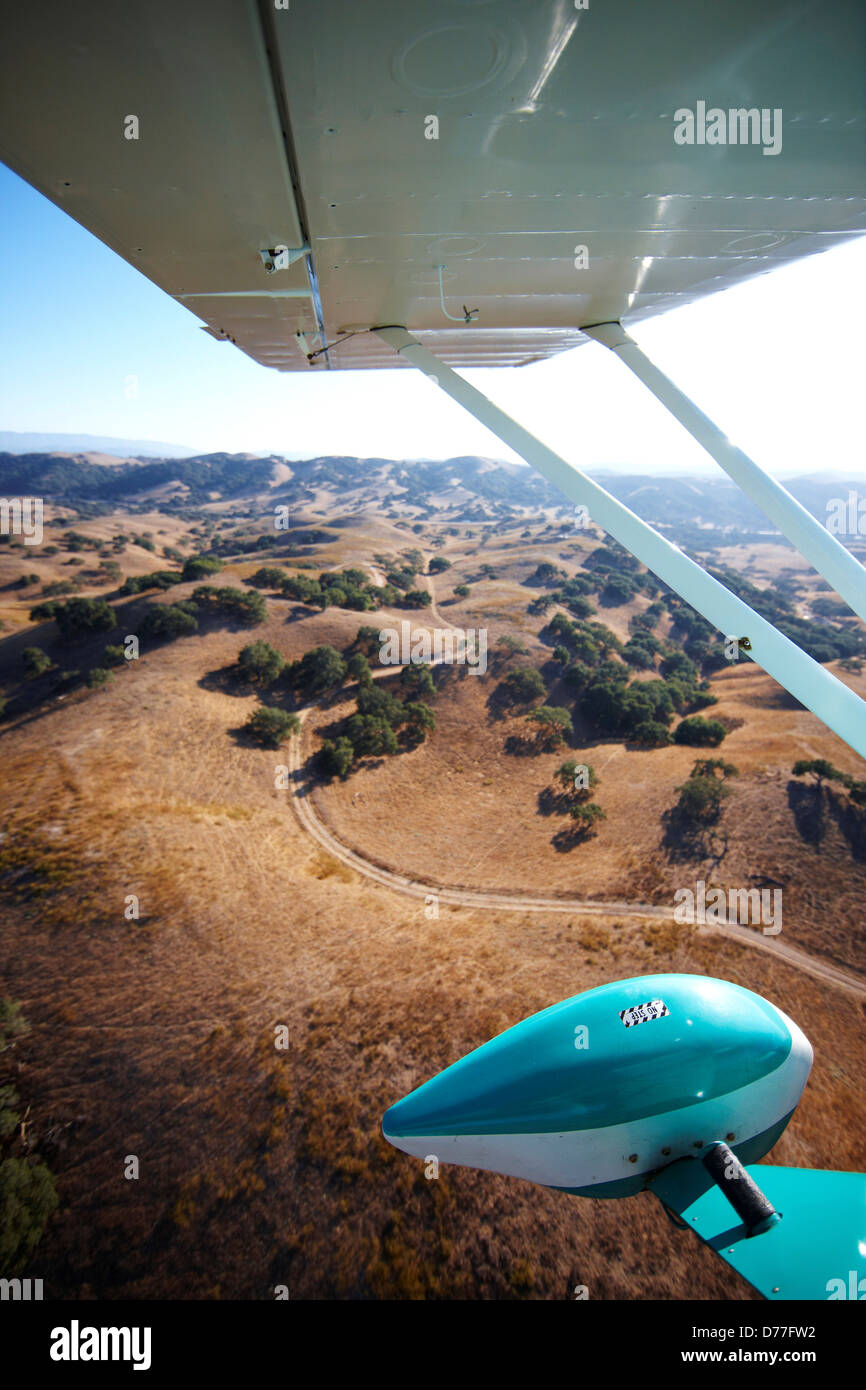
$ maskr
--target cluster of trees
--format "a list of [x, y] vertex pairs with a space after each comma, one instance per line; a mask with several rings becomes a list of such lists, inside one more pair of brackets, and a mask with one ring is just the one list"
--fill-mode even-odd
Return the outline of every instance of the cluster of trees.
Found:
[[[578, 577], [582, 581], [584, 594], [594, 591], [599, 595], [602, 603], [611, 606], [617, 606], [628, 602], [639, 592], [643, 592], [654, 598], [660, 591], [659, 582], [648, 572], [643, 570], [636, 558], [617, 542], [611, 539], [604, 545], [596, 549], [586, 558], [585, 568], [588, 573]], [[562, 590], [567, 593], [574, 584], [574, 580], [569, 580]]]
[[[376, 686], [370, 678], [365, 678], [361, 662], [356, 662], [356, 668], [361, 670], [355, 713], [348, 718], [342, 734], [335, 740], [323, 740], [319, 755], [319, 764], [325, 775], [346, 777], [358, 759], [367, 756], [395, 755], [402, 747], [416, 748], [436, 726], [435, 715], [429, 705], [417, 698], [400, 699], [395, 695]], [[407, 695], [417, 694], [404, 683]]]
[[861, 630], [835, 626], [829, 613], [818, 623], [797, 616], [793, 600], [776, 588], [760, 589], [731, 570], [709, 571], [721, 582], [751, 606], [817, 661], [823, 663], [838, 659], [848, 659], [866, 653], [866, 639]]
[[324, 609], [330, 606], [359, 611], [371, 611], [381, 607], [423, 608], [431, 603], [428, 591], [412, 587], [417, 570], [409, 565], [388, 570], [384, 586], [373, 585], [364, 570], [354, 568], [330, 572], [322, 572], [317, 579], [303, 575], [289, 576], [283, 574], [277, 583], [270, 582], [277, 570], [266, 567], [253, 576], [251, 582], [262, 587], [278, 587], [286, 597]]
[[14, 1047], [30, 1031], [18, 1004], [7, 998], [0, 998], [0, 1137], [0, 1278], [16, 1277], [30, 1262], [48, 1220], [59, 1204], [53, 1177], [46, 1165], [27, 1152], [22, 1141], [21, 1102], [13, 1083], [16, 1075]]
[[[669, 645], [664, 648], [647, 627], [636, 627], [625, 645], [602, 623], [584, 620], [576, 623], [559, 612], [551, 621], [547, 630], [559, 640], [553, 656], [564, 665], [563, 680], [576, 694], [576, 708], [598, 733], [624, 737], [646, 747], [664, 746], [672, 741], [716, 746], [725, 736], [725, 727], [718, 721], [695, 717], [684, 719], [672, 737], [669, 728], [676, 714], [690, 714], [716, 703], [716, 698], [704, 687], [694, 661], [682, 651]], [[660, 655], [659, 679], [632, 680], [632, 669], [653, 669]]]
[[671, 592], [665, 595], [663, 602], [672, 616], [672, 633], [681, 640], [683, 651], [705, 676], [723, 668], [730, 663], [725, 654], [725, 644], [723, 638], [709, 622], [680, 597]]
[[193, 633], [198, 630], [197, 611], [196, 605], [190, 599], [173, 604], [156, 604], [148, 606], [143, 615], [139, 625], [140, 633], [144, 638], [157, 641], [170, 640]]
[[134, 595], [152, 589], [165, 590], [184, 581], [181, 572], [176, 570], [160, 570], [141, 575], [128, 577], [120, 587], [118, 591], [120, 596]]
[[195, 555], [186, 558], [181, 570], [162, 570], [127, 578], [118, 593], [122, 596], [136, 594], [152, 588], [166, 589], [174, 585], [206, 578], [221, 571], [223, 567], [222, 562], [214, 557]]
[[259, 592], [239, 589], [231, 586], [213, 587], [206, 585], [199, 585], [193, 592], [191, 600], [198, 608], [201, 613], [214, 613], [239, 621], [246, 626], [254, 626], [264, 621], [267, 617], [267, 609], [265, 601]]
[[214, 587], [199, 584], [190, 598], [170, 604], [152, 604], [147, 606], [138, 624], [139, 635], [152, 641], [171, 640], [197, 632], [201, 616], [216, 615], [249, 627], [256, 626], [267, 619], [267, 608], [261, 594], [228, 586]]
[[[420, 663], [400, 670], [400, 697], [376, 685], [368, 658], [378, 645], [378, 630], [364, 625], [344, 653], [325, 643], [310, 649], [297, 661], [286, 661], [270, 643], [260, 640], [248, 644], [238, 653], [238, 670], [251, 682], [269, 689], [279, 683], [287, 693], [302, 701], [318, 700], [348, 681], [358, 682], [356, 705], [336, 740], [324, 739], [317, 759], [324, 775], [346, 777], [358, 759], [367, 756], [382, 756], [418, 746], [435, 727], [435, 714], [422, 697], [431, 697], [436, 690], [430, 669]], [[266, 746], [274, 746], [299, 727], [296, 716], [266, 705], [252, 714], [246, 727]]]
[[36, 622], [55, 621], [62, 636], [71, 640], [83, 638], [99, 631], [110, 630], [116, 626], [116, 615], [110, 605], [103, 599], [91, 599], [76, 597], [63, 602], [54, 600], [39, 604], [30, 611], [30, 620]]

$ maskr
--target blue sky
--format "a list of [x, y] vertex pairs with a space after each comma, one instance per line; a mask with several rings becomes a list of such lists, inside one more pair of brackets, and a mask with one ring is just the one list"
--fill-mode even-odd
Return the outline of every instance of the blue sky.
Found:
[[[422, 376], [410, 371], [280, 375], [202, 333], [195, 318], [19, 178], [0, 165], [0, 428], [19, 431], [70, 432], [162, 440], [206, 451], [278, 453], [302, 458], [326, 453], [435, 458], [474, 453], [501, 458], [514, 456]], [[777, 474], [820, 471], [866, 473], [862, 412], [866, 294], [866, 237], [635, 327], [632, 334], [648, 354], [757, 462]], [[579, 467], [661, 472], [719, 470], [607, 350], [593, 344], [524, 370], [469, 372], [470, 380]], [[138, 396], [130, 392], [130, 377], [137, 378]]]

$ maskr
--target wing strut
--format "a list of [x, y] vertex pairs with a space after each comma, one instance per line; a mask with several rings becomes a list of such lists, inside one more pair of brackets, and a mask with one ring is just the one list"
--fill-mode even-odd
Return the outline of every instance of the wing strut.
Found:
[[391, 326], [373, 329], [397, 353], [421, 371], [574, 502], [587, 506], [592, 518], [725, 635], [750, 640], [749, 655], [777, 681], [862, 756], [866, 758], [866, 704], [859, 697], [681, 551], [594, 481], [546, 446], [416, 340], [403, 327]]
[[631, 370], [795, 546], [800, 553], [862, 619], [866, 622], [866, 571], [856, 558], [778, 482], [767, 474], [728, 439], [718, 427], [666, 376], [655, 366], [617, 321], [583, 327], [581, 331], [610, 349]]

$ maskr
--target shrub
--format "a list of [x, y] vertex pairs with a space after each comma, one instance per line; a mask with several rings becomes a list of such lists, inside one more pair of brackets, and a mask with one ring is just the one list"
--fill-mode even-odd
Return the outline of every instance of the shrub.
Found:
[[634, 742], [640, 745], [648, 747], [659, 747], [668, 745], [672, 742], [672, 738], [666, 726], [661, 722], [649, 719], [641, 721], [633, 730], [631, 736]]
[[626, 644], [623, 650], [623, 657], [629, 664], [637, 669], [650, 669], [653, 665], [653, 654], [649, 647], [637, 637], [632, 637]]
[[709, 691], [697, 690], [689, 695], [688, 705], [689, 711], [698, 710], [709, 707], [718, 703], [718, 698]]
[[403, 708], [403, 714], [406, 722], [408, 735], [411, 742], [416, 745], [424, 741], [427, 733], [435, 730], [436, 724], [435, 714], [431, 708], [422, 701], [406, 702]]
[[88, 673], [87, 682], [88, 688], [93, 689], [101, 688], [111, 681], [112, 677], [112, 672], [104, 668], [95, 667]]
[[717, 720], [707, 720], [699, 716], [694, 716], [682, 720], [675, 730], [674, 737], [676, 743], [697, 746], [718, 746], [726, 736], [726, 730], [723, 724]]
[[423, 608], [429, 606], [432, 602], [430, 593], [425, 590], [411, 589], [405, 593], [404, 598], [400, 604], [401, 607], [414, 608]]
[[282, 581], [281, 586], [284, 595], [288, 598], [308, 604], [316, 604], [321, 606], [323, 599], [322, 588], [318, 581], [302, 575], [289, 576]]
[[259, 569], [251, 577], [249, 582], [255, 587], [261, 589], [281, 589], [289, 576], [282, 568], [275, 566], [264, 566]]
[[52, 1176], [45, 1164], [11, 1156], [0, 1161], [0, 1272], [5, 1278], [26, 1267], [38, 1244], [48, 1220], [58, 1205], [58, 1197]]
[[596, 828], [597, 822], [606, 818], [606, 814], [601, 806], [592, 802], [579, 802], [572, 805], [569, 809], [569, 815], [573, 821], [575, 832], [585, 838], [597, 833]]
[[665, 656], [661, 663], [661, 674], [665, 677], [674, 677], [682, 681], [684, 685], [696, 686], [698, 681], [698, 672], [695, 663], [684, 653], [680, 651], [674, 651]]
[[528, 704], [534, 699], [546, 694], [545, 684], [538, 670], [530, 666], [517, 667], [508, 674], [498, 688], [503, 692], [508, 702], [512, 704]]
[[593, 766], [586, 764], [581, 765], [586, 768], [585, 779], [586, 785], [579, 787], [575, 785], [579, 764], [573, 759], [569, 759], [560, 766], [554, 775], [554, 780], [558, 782], [572, 800], [587, 800], [592, 791], [598, 784], [600, 779]]
[[431, 697], [435, 694], [435, 686], [431, 671], [425, 663], [413, 663], [401, 669], [400, 682], [403, 689], [416, 697], [426, 696]]
[[319, 753], [319, 763], [325, 775], [330, 777], [337, 776], [344, 779], [351, 769], [354, 759], [355, 751], [351, 741], [345, 737], [339, 737], [336, 741], [324, 740]]
[[686, 783], [677, 788], [679, 799], [674, 811], [677, 818], [693, 829], [710, 826], [719, 819], [723, 800], [730, 795], [730, 790], [725, 784], [727, 778], [737, 775], [736, 767], [719, 759], [696, 761]]
[[405, 705], [393, 695], [379, 687], [371, 685], [359, 691], [357, 701], [358, 712], [363, 715], [370, 715], [385, 720], [393, 729], [406, 721]]
[[339, 652], [331, 646], [324, 644], [308, 650], [301, 659], [297, 671], [297, 683], [311, 695], [316, 695], [339, 684], [345, 678], [347, 666]]
[[223, 566], [219, 559], [202, 556], [190, 556], [185, 560], [181, 576], [184, 581], [190, 581], [202, 578], [220, 572]]
[[372, 673], [368, 658], [364, 653], [359, 651], [353, 654], [347, 663], [347, 675], [361, 684], [366, 686], [372, 682]]
[[198, 628], [197, 620], [185, 605], [177, 604], [160, 604], [148, 607], [143, 616], [140, 625], [142, 636], [149, 639], [172, 639], [195, 632]]
[[25, 648], [22, 652], [22, 661], [29, 677], [37, 677], [50, 668], [52, 663], [50, 657], [39, 647], [34, 646]]
[[357, 756], [392, 754], [397, 752], [399, 746], [393, 728], [384, 718], [359, 713], [351, 717], [347, 723], [346, 736], [351, 743]]
[[266, 641], [259, 640], [242, 648], [238, 657], [238, 664], [244, 676], [251, 680], [267, 685], [272, 684], [282, 673], [286, 664], [280, 653]]
[[618, 606], [629, 601], [634, 593], [634, 586], [624, 575], [611, 575], [601, 594], [603, 602], [609, 605]]
[[244, 728], [263, 746], [274, 748], [279, 747], [289, 736], [298, 732], [300, 728], [300, 721], [295, 714], [276, 708], [262, 706], [251, 713]]
[[351, 646], [363, 652], [368, 658], [380, 649], [379, 629], [370, 625], [362, 625], [358, 629]]
[[165, 590], [184, 581], [183, 576], [179, 571], [157, 571], [142, 575], [128, 577], [118, 591], [121, 596], [136, 594], [154, 588]]
[[536, 724], [535, 741], [537, 746], [547, 751], [557, 747], [573, 734], [572, 722], [567, 710], [560, 707], [551, 707], [543, 705], [532, 711], [526, 717], [526, 721]]
[[193, 592], [192, 599], [202, 610], [215, 612], [238, 621], [245, 626], [256, 626], [267, 619], [267, 606], [261, 594], [257, 591], [246, 591], [231, 587], [213, 587], [201, 584]]
[[72, 639], [81, 638], [98, 631], [110, 630], [116, 626], [116, 616], [113, 610], [104, 599], [73, 598], [64, 603], [52, 602], [39, 605], [30, 612], [30, 618], [34, 621], [54, 620], [63, 636]]

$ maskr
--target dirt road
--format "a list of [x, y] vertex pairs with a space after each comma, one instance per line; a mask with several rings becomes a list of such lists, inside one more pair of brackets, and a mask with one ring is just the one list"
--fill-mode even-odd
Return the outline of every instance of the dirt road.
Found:
[[[341, 842], [318, 817], [310, 796], [302, 788], [299, 775], [303, 759], [304, 721], [310, 711], [306, 709], [300, 712], [301, 732], [290, 741], [289, 763], [293, 793], [292, 803], [303, 827], [320, 846], [341, 863], [383, 886], [410, 897], [424, 901], [436, 898], [442, 904], [478, 909], [611, 917], [635, 917], [643, 919], [674, 920], [674, 908], [655, 904], [617, 900], [608, 901], [541, 897], [496, 891], [490, 892], [472, 891], [425, 883], [387, 869], [368, 860]], [[866, 998], [866, 982], [836, 966], [812, 957], [797, 947], [744, 926], [734, 924], [718, 925], [708, 924], [697, 929], [703, 932], [721, 932], [756, 949], [775, 955], [794, 967], [860, 998]]]

